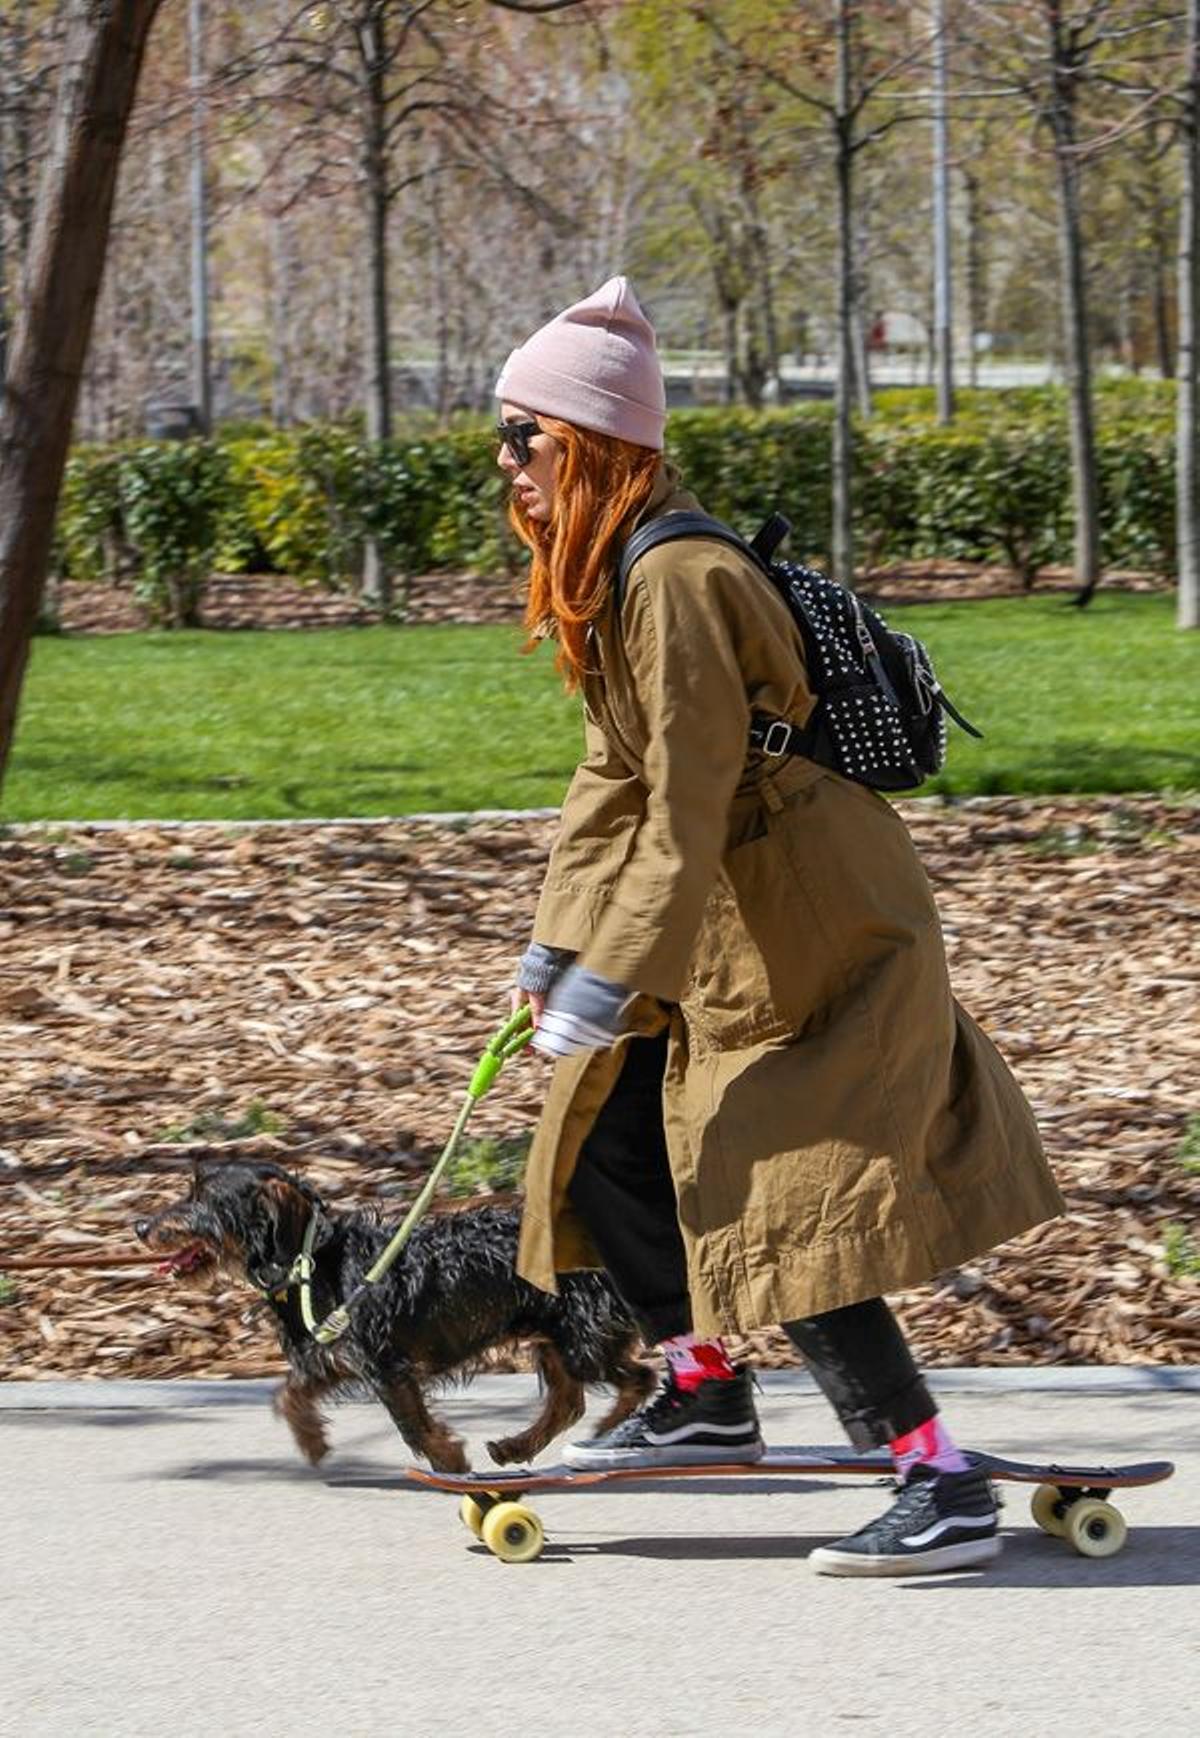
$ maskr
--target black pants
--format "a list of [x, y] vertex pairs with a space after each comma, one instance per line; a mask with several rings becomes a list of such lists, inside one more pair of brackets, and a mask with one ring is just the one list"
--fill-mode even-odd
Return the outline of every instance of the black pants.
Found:
[[[692, 1331], [692, 1318], [683, 1245], [663, 1126], [662, 1083], [668, 1043], [666, 1035], [633, 1041], [616, 1084], [582, 1148], [568, 1194], [619, 1291], [649, 1342]], [[875, 1298], [783, 1324], [856, 1448], [878, 1447], [926, 1422], [937, 1410], [891, 1311], [881, 1298]]]

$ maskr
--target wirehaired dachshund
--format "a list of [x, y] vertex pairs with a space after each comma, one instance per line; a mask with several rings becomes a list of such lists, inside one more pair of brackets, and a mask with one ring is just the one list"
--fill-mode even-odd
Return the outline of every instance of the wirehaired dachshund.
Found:
[[246, 1281], [262, 1295], [271, 1311], [291, 1371], [274, 1399], [304, 1458], [316, 1466], [330, 1448], [320, 1403], [340, 1390], [368, 1390], [383, 1403], [408, 1447], [442, 1472], [468, 1470], [462, 1439], [428, 1409], [427, 1389], [439, 1379], [470, 1380], [491, 1349], [530, 1340], [545, 1399], [539, 1416], [521, 1433], [486, 1444], [497, 1464], [527, 1461], [583, 1415], [586, 1385], [607, 1384], [616, 1390], [613, 1406], [598, 1428], [610, 1430], [647, 1397], [655, 1377], [636, 1357], [637, 1329], [606, 1277], [593, 1271], [563, 1274], [557, 1297], [533, 1288], [514, 1271], [520, 1214], [515, 1208], [486, 1206], [429, 1216], [419, 1223], [388, 1275], [353, 1306], [346, 1333], [326, 1348], [306, 1330], [292, 1269], [311, 1217], [316, 1216], [311, 1306], [318, 1322], [350, 1295], [379, 1255], [394, 1231], [369, 1211], [336, 1212], [308, 1185], [275, 1164], [236, 1162], [197, 1168], [188, 1196], [135, 1225], [137, 1237], [164, 1260], [159, 1271], [190, 1277], [209, 1270]]

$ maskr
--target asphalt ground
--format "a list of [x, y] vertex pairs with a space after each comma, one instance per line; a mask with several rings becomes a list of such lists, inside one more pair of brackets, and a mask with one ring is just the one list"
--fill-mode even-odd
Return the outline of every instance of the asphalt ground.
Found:
[[[806, 1553], [879, 1513], [889, 1494], [871, 1481], [740, 1478], [538, 1495], [549, 1543], [535, 1564], [500, 1564], [459, 1525], [455, 1499], [403, 1484], [404, 1449], [379, 1407], [347, 1406], [333, 1414], [334, 1452], [317, 1473], [302, 1464], [256, 1384], [10, 1384], [0, 1388], [0, 1477], [5, 1496], [0, 1557], [0, 1733], [17, 1737], [289, 1738], [451, 1734], [451, 1738], [673, 1738], [682, 1735], [877, 1733], [892, 1738], [961, 1733], [977, 1738], [1166, 1734], [1193, 1729], [1200, 1678], [1200, 1381], [1196, 1372], [934, 1372], [948, 1421], [961, 1443], [1027, 1459], [1176, 1460], [1173, 1481], [1116, 1495], [1131, 1531], [1119, 1556], [1089, 1561], [1033, 1527], [1024, 1488], [1008, 1485], [1004, 1555], [988, 1570], [896, 1581], [841, 1581], [812, 1574]], [[531, 1378], [490, 1377], [440, 1402], [486, 1465], [482, 1439], [530, 1414]], [[772, 1445], [836, 1442], [830, 1413], [802, 1377], [768, 1377], [760, 1407]]]

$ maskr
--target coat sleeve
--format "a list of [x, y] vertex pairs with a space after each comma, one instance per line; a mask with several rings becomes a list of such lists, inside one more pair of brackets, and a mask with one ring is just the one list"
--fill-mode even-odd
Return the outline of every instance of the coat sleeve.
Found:
[[537, 907], [532, 938], [546, 945], [578, 952], [590, 942], [627, 857], [644, 814], [646, 792], [641, 780], [610, 744], [597, 724], [584, 710], [585, 757], [576, 770], [566, 796]]
[[579, 965], [629, 989], [675, 1002], [681, 994], [701, 917], [724, 853], [730, 804], [747, 759], [750, 706], [738, 654], [739, 626], [735, 597], [745, 594], [746, 579], [709, 546], [695, 546], [684, 560], [656, 551], [633, 568], [623, 622], [626, 653], [647, 732], [644, 772], [645, 808], [632, 848], [607, 896], [596, 930], [582, 950]]

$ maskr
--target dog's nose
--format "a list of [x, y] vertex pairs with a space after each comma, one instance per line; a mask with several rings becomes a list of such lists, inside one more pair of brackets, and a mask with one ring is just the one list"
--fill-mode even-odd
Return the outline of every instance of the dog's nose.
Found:
[[134, 1228], [135, 1234], [140, 1240], [145, 1241], [149, 1231], [151, 1221], [147, 1218], [138, 1219], [134, 1224]]

